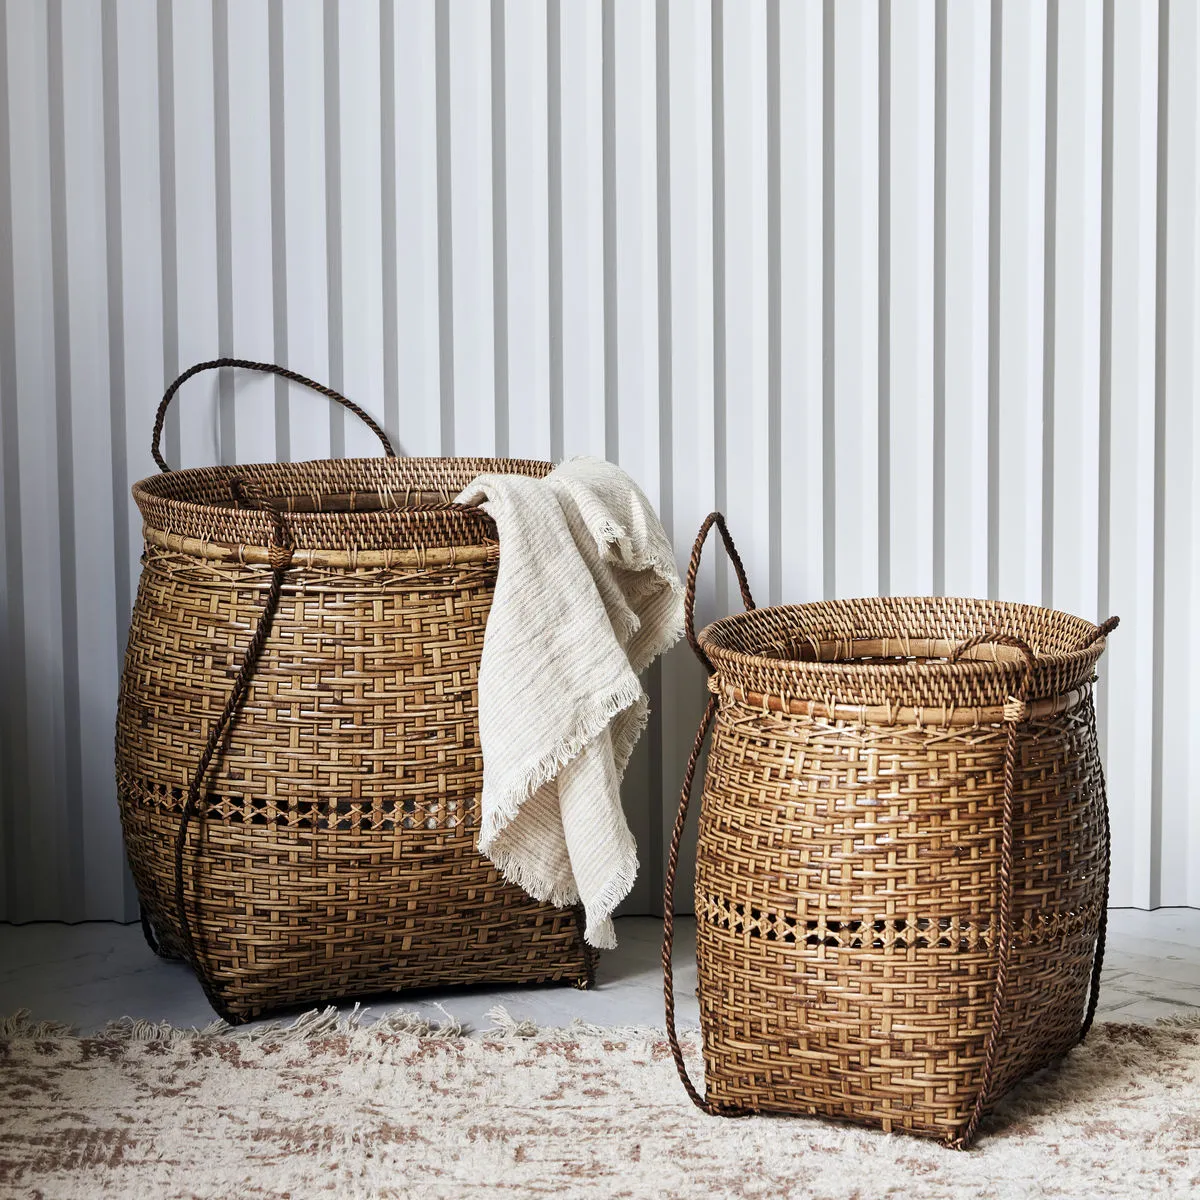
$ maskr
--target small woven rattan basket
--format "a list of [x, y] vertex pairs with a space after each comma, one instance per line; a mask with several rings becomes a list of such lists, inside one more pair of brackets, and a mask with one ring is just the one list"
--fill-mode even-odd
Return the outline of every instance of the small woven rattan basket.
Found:
[[[379, 426], [343, 396], [272, 365], [223, 360], [192, 367], [166, 392], [154, 428], [153, 453], [164, 473], [136, 484], [132, 492], [144, 519], [145, 551], [120, 690], [116, 745], [118, 793], [127, 852], [142, 904], [144, 930], [156, 951], [190, 961], [216, 1010], [233, 1022], [271, 1010], [401, 989], [467, 983], [591, 982], [595, 953], [583, 943], [580, 912], [541, 904], [501, 878], [476, 849], [482, 769], [477, 722], [477, 674], [500, 550], [490, 517], [449, 500], [479, 472], [547, 473], [548, 463], [506, 460], [397, 458]], [[166, 408], [178, 387], [195, 372], [222, 365], [267, 370], [315, 388], [356, 413], [380, 436], [387, 458], [169, 470], [158, 449]]]
[[[988, 1107], [1020, 1079], [1061, 1057], [1086, 1034], [1094, 1015], [1103, 950], [1109, 866], [1108, 820], [1092, 698], [1095, 667], [1116, 618], [1101, 626], [1046, 608], [990, 601], [927, 597], [835, 601], [756, 609], [722, 516], [709, 516], [693, 549], [687, 589], [688, 639], [710, 672], [708, 706], [688, 765], [669, 860], [665, 898], [664, 966], [668, 1030], [682, 1080], [695, 1103], [712, 1113], [772, 1112], [821, 1116], [930, 1136], [957, 1147], [969, 1146]], [[699, 992], [706, 1084], [703, 1098], [688, 1080], [675, 1032], [671, 970], [674, 877], [694, 774], [709, 725], [714, 728], [701, 803], [695, 890]], [[715, 523], [735, 565], [747, 611], [694, 632], [695, 579], [705, 538]]]

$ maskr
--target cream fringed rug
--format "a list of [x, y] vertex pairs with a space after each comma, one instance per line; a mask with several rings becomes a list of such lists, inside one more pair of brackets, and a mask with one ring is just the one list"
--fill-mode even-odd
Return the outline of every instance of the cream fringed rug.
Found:
[[1010, 1097], [987, 1124], [975, 1150], [962, 1154], [914, 1139], [793, 1118], [706, 1118], [686, 1100], [665, 1042], [657, 1031], [575, 1029], [538, 1032], [497, 1012], [498, 1030], [467, 1037], [452, 1023], [437, 1029], [414, 1018], [392, 1017], [370, 1028], [329, 1011], [285, 1027], [189, 1032], [125, 1021], [89, 1038], [20, 1017], [0, 1022], [0, 1196], [77, 1197], [449, 1197], [659, 1198], [816, 1197], [840, 1200], [1054, 1197], [1200, 1196], [1200, 1024], [1096, 1027], [1085, 1046]]

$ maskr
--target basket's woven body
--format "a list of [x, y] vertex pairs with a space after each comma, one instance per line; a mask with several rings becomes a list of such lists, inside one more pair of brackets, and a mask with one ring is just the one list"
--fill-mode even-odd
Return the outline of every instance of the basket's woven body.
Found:
[[[578, 914], [539, 903], [501, 879], [476, 850], [482, 770], [477, 723], [477, 674], [498, 559], [494, 525], [480, 512], [446, 506], [444, 500], [483, 470], [543, 474], [549, 464], [491, 460], [373, 459], [179, 471], [148, 479], [133, 490], [146, 522], [147, 545], [122, 678], [117, 733], [117, 776], [127, 850], [149, 927], [163, 951], [191, 957], [211, 999], [230, 1018], [245, 1019], [272, 1009], [413, 987], [482, 982], [589, 981], [595, 955], [583, 944]], [[192, 773], [219, 718], [275, 577], [271, 513], [235, 505], [236, 481], [253, 486], [255, 497], [283, 512], [292, 547], [272, 620], [232, 727], [225, 731], [185, 830], [182, 880], [193, 954], [177, 910], [174, 847]]]
[[829, 602], [754, 610], [716, 622], [699, 635], [697, 647], [710, 665], [715, 720], [701, 803], [695, 893], [700, 1004], [707, 1086], [709, 1111], [807, 1113], [926, 1135], [960, 1147], [972, 1140], [981, 1114], [1016, 1081], [1065, 1054], [1087, 1028], [1098, 942], [1102, 946], [1109, 850], [1104, 790], [1091, 695], [1093, 671], [1105, 644], [1089, 621], [1029, 606], [970, 600], [919, 598]]

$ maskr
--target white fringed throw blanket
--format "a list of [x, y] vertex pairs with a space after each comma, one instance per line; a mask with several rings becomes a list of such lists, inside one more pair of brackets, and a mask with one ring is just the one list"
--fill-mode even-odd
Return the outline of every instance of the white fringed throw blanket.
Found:
[[479, 677], [479, 719], [484, 771], [479, 849], [503, 875], [537, 899], [560, 905], [582, 902], [586, 915], [585, 941], [602, 949], [616, 946], [611, 914], [633, 885], [638, 867], [636, 846], [620, 804], [619, 783], [647, 719], [649, 703], [637, 675], [682, 635], [682, 589], [670, 543], [648, 500], [625, 471], [600, 459], [575, 457], [541, 480], [512, 475], [480, 475], [458, 497], [459, 503], [478, 504], [496, 521], [502, 550], [495, 593], [488, 620]]

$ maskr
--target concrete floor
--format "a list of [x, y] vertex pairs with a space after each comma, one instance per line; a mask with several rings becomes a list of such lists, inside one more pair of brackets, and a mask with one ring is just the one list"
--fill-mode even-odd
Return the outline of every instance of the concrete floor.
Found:
[[[144, 1017], [181, 1026], [206, 1025], [214, 1015], [190, 971], [181, 964], [157, 959], [145, 945], [138, 925], [40, 923], [21, 926], [0, 925], [0, 1018], [25, 1007], [37, 1018], [71, 1022], [87, 1032], [118, 1016]], [[472, 1029], [489, 1029], [488, 1010], [500, 1003], [514, 1016], [546, 1026], [568, 1025], [576, 1018], [595, 1025], [662, 1027], [663, 1016], [660, 952], [661, 924], [657, 919], [628, 917], [617, 921], [618, 950], [602, 955], [596, 988], [588, 993], [565, 987], [450, 990], [373, 1003], [371, 1012], [418, 1011], [436, 1019], [443, 1015], [439, 1005]], [[1148, 1023], [1161, 1016], [1200, 1012], [1200, 909], [1163, 909], [1152, 911], [1112, 910], [1098, 1019]], [[679, 918], [675, 958], [679, 1025], [696, 1025], [694, 925], [690, 918]]]

